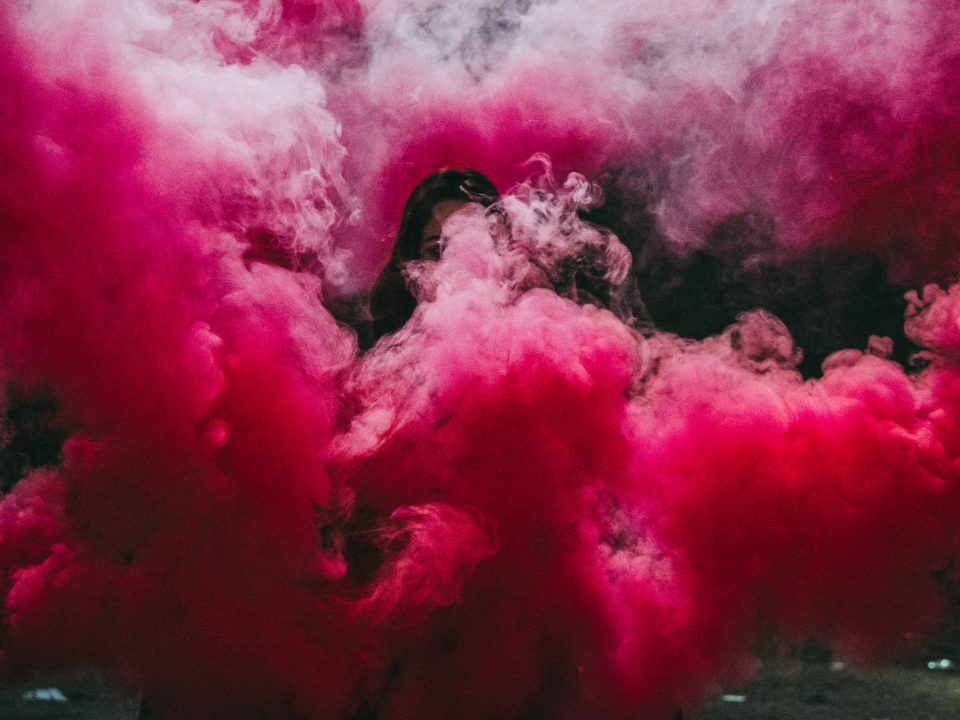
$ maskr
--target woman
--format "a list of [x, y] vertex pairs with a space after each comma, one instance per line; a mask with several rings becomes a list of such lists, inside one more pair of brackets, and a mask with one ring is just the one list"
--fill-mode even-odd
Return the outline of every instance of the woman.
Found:
[[418, 260], [438, 260], [442, 251], [441, 239], [443, 222], [453, 214], [468, 204], [475, 202], [487, 207], [498, 199], [499, 193], [491, 181], [479, 172], [471, 170], [445, 169], [428, 176], [416, 186], [406, 203], [390, 258], [378, 278], [372, 291], [370, 307], [372, 318], [369, 328], [357, 328], [361, 349], [368, 349], [381, 337], [402, 327], [412, 315], [417, 302], [407, 283], [402, 270], [407, 263]]

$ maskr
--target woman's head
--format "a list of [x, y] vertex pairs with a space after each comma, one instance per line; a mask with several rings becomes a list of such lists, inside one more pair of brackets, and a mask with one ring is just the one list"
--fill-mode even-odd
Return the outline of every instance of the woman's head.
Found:
[[434, 248], [439, 237], [443, 221], [466, 204], [473, 202], [488, 206], [499, 197], [498, 191], [490, 180], [478, 172], [471, 170], [445, 169], [429, 175], [416, 186], [407, 200], [398, 230], [397, 237], [391, 260], [405, 261], [430, 258], [424, 257], [423, 250]]
[[446, 169], [431, 174], [418, 184], [407, 200], [389, 261], [376, 282], [371, 297], [371, 312], [373, 316], [374, 340], [401, 327], [412, 315], [416, 302], [403, 277], [402, 268], [405, 263], [416, 260], [438, 260], [442, 251], [442, 228], [446, 219], [469, 203], [478, 203], [486, 207], [498, 199], [499, 193], [491, 181], [480, 173], [472, 170]]

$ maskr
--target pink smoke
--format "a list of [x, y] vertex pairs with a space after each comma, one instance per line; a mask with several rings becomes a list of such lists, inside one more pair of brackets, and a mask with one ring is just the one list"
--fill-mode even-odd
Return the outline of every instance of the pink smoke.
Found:
[[[606, 283], [655, 297], [641, 261], [656, 246], [681, 268], [732, 218], [762, 217], [763, 238], [733, 231], [724, 281], [737, 282], [767, 261], [803, 263], [824, 247], [873, 254], [891, 279], [919, 286], [956, 278], [957, 59], [942, 38], [960, 19], [947, 4], [681, 2], [666, 10], [620, 2], [587, 14], [581, 3], [219, 2], [81, 0], [64, 4], [35, 0], [2, 10], [0, 146], [0, 374], [7, 386], [5, 444], [19, 443], [13, 409], [21, 396], [55, 397], [59, 461], [21, 465], [0, 505], [3, 669], [7, 674], [94, 665], [132, 691], [142, 690], [163, 717], [593, 718], [665, 717], [703, 702], [718, 680], [748, 678], [758, 639], [816, 637], [859, 661], [892, 658], [935, 629], [955, 599], [939, 580], [959, 548], [958, 288], [932, 285], [908, 297], [906, 334], [922, 347], [925, 370], [907, 373], [880, 338], [830, 354], [817, 377], [803, 379], [790, 329], [755, 302], [722, 332], [694, 340], [556, 293], [551, 281], [563, 263], [598, 262]], [[422, 302], [408, 325], [359, 357], [354, 336], [320, 302], [366, 289], [386, 256], [403, 201], [424, 174], [446, 165], [477, 167], [506, 192], [494, 215], [464, 210], [451, 220], [442, 262], [416, 275]], [[580, 219], [602, 201], [594, 183], [615, 167], [625, 216], [620, 240]], [[272, 248], [290, 267], [251, 260], [250, 241]]]

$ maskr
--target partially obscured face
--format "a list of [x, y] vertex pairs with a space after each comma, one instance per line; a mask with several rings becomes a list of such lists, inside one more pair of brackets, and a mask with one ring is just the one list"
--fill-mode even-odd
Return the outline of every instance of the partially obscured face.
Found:
[[442, 250], [441, 240], [443, 232], [443, 226], [447, 219], [469, 203], [465, 200], [444, 200], [433, 207], [431, 218], [425, 227], [421, 236], [419, 257], [423, 260], [438, 260]]

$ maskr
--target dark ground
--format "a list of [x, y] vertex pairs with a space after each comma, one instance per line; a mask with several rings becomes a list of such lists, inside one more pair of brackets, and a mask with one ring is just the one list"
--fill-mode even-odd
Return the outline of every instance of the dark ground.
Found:
[[822, 663], [815, 664], [798, 660], [783, 660], [766, 663], [754, 681], [744, 688], [727, 690], [746, 699], [742, 702], [725, 702], [719, 694], [700, 716], [701, 720], [930, 720], [955, 720], [960, 717], [960, 673], [903, 667], [880, 669], [861, 669]]
[[[931, 671], [919, 663], [886, 669], [861, 669], [828, 662], [815, 662], [799, 659], [780, 659], [765, 662], [756, 678], [743, 688], [724, 688], [700, 714], [687, 713], [691, 720], [960, 720], [960, 671]], [[0, 720], [136, 720], [138, 699], [107, 688], [93, 672], [66, 676], [45, 676], [28, 682], [0, 687]], [[57, 687], [71, 700], [67, 703], [23, 700], [23, 694], [32, 688]]]

